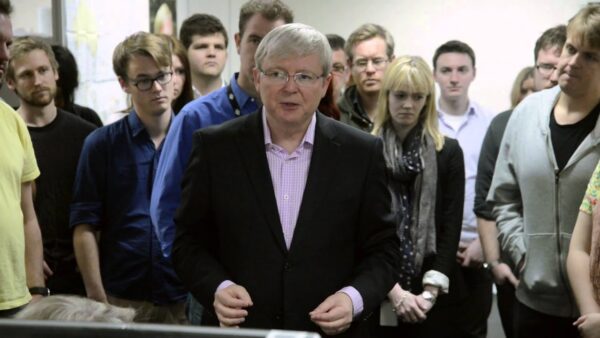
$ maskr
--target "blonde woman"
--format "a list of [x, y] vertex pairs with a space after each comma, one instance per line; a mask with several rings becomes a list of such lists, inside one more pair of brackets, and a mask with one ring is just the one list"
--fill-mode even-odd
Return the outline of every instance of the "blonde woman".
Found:
[[534, 68], [530, 66], [522, 69], [518, 74], [513, 84], [510, 97], [511, 101], [511, 109], [513, 109], [527, 96], [535, 91], [533, 75]]
[[[386, 165], [390, 175], [389, 187], [393, 195], [397, 218], [397, 234], [400, 239], [402, 256], [397, 273], [397, 282], [387, 295], [393, 309], [387, 310], [382, 306], [382, 311], [393, 311], [401, 322], [394, 327], [374, 325], [373, 337], [448, 337], [465, 336], [460, 332], [453, 332], [453, 325], [445, 324], [443, 310], [451, 298], [445, 295], [449, 292], [454, 270], [457, 265], [456, 256], [461, 228], [465, 177], [462, 151], [456, 140], [446, 138], [439, 132], [435, 100], [435, 88], [431, 70], [422, 58], [414, 56], [405, 56], [397, 59], [388, 67], [384, 76], [378, 102], [378, 107], [373, 133], [383, 139]], [[381, 319], [391, 314], [382, 312]]]

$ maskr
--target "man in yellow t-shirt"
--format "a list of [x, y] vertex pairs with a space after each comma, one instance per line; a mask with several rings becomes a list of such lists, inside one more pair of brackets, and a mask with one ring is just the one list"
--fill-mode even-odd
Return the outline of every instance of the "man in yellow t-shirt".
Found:
[[[32, 300], [31, 292], [36, 297], [49, 292], [44, 286], [43, 265], [43, 249], [40, 231], [33, 205], [32, 193], [33, 181], [39, 174], [30, 138], [25, 124], [18, 114], [4, 102], [0, 100], [0, 318], [11, 316]], [[0, 0], [0, 79], [3, 79], [9, 57], [8, 46], [12, 40], [12, 27], [9, 15], [12, 8], [9, 0]]]

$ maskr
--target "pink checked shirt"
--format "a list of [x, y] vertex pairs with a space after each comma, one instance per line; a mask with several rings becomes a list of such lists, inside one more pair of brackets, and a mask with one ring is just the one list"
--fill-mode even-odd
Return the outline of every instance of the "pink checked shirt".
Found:
[[[264, 134], [265, 149], [277, 204], [278, 211], [286, 245], [289, 250], [291, 244], [305, 188], [313, 150], [316, 121], [316, 113], [312, 118], [304, 137], [297, 148], [290, 155], [286, 150], [272, 142], [270, 131], [266, 118], [266, 113], [263, 107], [262, 119]], [[338, 290], [347, 294], [352, 300], [355, 318], [361, 313], [364, 307], [362, 296], [354, 287], [349, 286]], [[232, 281], [227, 280], [221, 283], [217, 289], [219, 290], [232, 284]]]
[[313, 149], [316, 120], [316, 115], [313, 116], [303, 139], [295, 150], [290, 155], [286, 150], [279, 146], [272, 143], [270, 131], [266, 119], [266, 114], [262, 114], [265, 148], [281, 223], [287, 248], [290, 248], [291, 243], [307, 179]]

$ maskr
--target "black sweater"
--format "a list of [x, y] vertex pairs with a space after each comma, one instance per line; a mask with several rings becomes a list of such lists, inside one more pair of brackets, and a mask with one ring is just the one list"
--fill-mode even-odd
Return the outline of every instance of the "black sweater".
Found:
[[508, 121], [512, 113], [512, 110], [508, 110], [497, 115], [492, 121], [486, 133], [481, 149], [478, 166], [475, 189], [474, 212], [476, 216], [491, 221], [495, 221], [492, 215], [492, 204], [485, 202], [490, 188], [501, 143]]

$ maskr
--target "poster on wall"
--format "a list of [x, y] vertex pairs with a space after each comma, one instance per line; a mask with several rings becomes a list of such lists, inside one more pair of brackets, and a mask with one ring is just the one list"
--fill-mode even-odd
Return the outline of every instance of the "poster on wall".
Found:
[[150, 32], [155, 33], [160, 33], [175, 36], [176, 18], [176, 0], [149, 0], [150, 12]]

